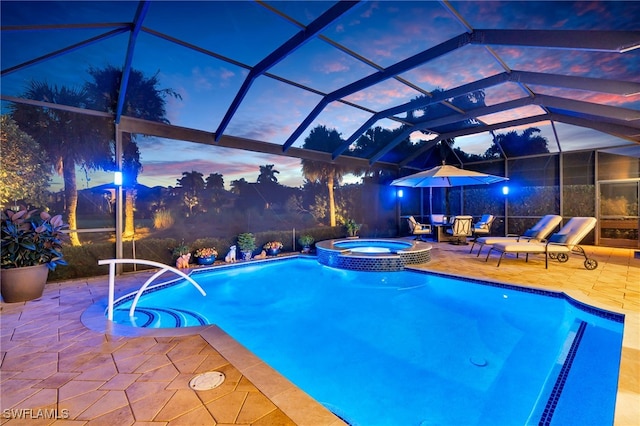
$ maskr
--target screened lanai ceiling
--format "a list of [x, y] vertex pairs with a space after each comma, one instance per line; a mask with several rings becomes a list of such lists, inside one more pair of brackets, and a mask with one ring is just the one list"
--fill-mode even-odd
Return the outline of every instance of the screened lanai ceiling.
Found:
[[[77, 86], [90, 79], [89, 70], [113, 66], [123, 70], [121, 97], [132, 69], [158, 78], [160, 87], [179, 93], [179, 98], [167, 98], [165, 123], [150, 123], [122, 113], [123, 99], [119, 99], [117, 111], [109, 111], [123, 131], [282, 155], [373, 165], [423, 169], [438, 159], [432, 153], [439, 141], [448, 140], [465, 153], [481, 155], [494, 143], [496, 134], [536, 127], [547, 140], [550, 153], [596, 148], [640, 153], [640, 2], [627, 1], [571, 2], [527, 1], [372, 1], [350, 2], [301, 1], [65, 1], [1, 1], [2, 87], [3, 110], [13, 102], [29, 102], [22, 97], [30, 82], [36, 80], [59, 86]], [[322, 154], [302, 148], [311, 130], [321, 125], [339, 132], [344, 142], [330, 146]], [[377, 129], [393, 130], [393, 137], [376, 145]], [[61, 108], [59, 99], [37, 99], [36, 104]], [[368, 149], [353, 149], [360, 138], [369, 139]], [[460, 162], [479, 157], [457, 157]], [[510, 155], [502, 149], [498, 158]]]

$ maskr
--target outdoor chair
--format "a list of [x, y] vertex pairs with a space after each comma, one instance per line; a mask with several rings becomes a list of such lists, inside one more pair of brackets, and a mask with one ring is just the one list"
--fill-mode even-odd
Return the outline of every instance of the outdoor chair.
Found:
[[507, 236], [489, 236], [477, 238], [473, 243], [469, 253], [472, 253], [473, 249], [476, 244], [480, 246], [477, 255], [478, 257], [484, 245], [491, 245], [502, 242], [525, 241], [542, 241], [559, 225], [562, 220], [561, 215], [545, 215], [532, 227], [524, 232], [522, 235], [514, 234], [507, 234]]
[[472, 229], [473, 241], [475, 242], [479, 236], [489, 235], [493, 222], [495, 218], [492, 214], [484, 214], [479, 221], [474, 224]]
[[422, 240], [423, 235], [432, 235], [432, 230], [431, 225], [427, 224], [422, 224], [416, 221], [413, 216], [409, 216], [407, 219], [410, 231], [412, 235], [414, 235], [416, 240]]
[[545, 268], [548, 268], [548, 258], [555, 259], [562, 263], [567, 261], [570, 253], [579, 254], [585, 258], [584, 265], [587, 270], [591, 270], [596, 269], [598, 264], [596, 260], [588, 258], [583, 248], [578, 245], [590, 231], [595, 228], [597, 220], [593, 217], [573, 217], [556, 233], [549, 237], [548, 242], [526, 242], [522, 241], [502, 242], [494, 244], [489, 251], [485, 260], [486, 262], [493, 250], [497, 251], [501, 253], [497, 266], [499, 266], [504, 255], [508, 253], [522, 253], [526, 254], [526, 262], [530, 253], [545, 254]]
[[468, 245], [467, 237], [472, 235], [472, 216], [455, 216], [453, 220], [451, 228], [447, 229], [447, 233], [454, 239], [450, 242], [457, 245]]

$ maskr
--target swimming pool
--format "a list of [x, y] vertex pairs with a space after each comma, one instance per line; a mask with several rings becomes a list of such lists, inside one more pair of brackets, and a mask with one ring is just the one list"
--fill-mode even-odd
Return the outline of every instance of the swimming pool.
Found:
[[[301, 258], [220, 269], [192, 275], [208, 293], [204, 298], [191, 286], [180, 283], [143, 295], [135, 319], [151, 326], [170, 326], [177, 317], [190, 324], [215, 323], [290, 380], [352, 424], [370, 425], [429, 424], [535, 424], [550, 420], [558, 424], [612, 424], [622, 337], [622, 316], [582, 305], [558, 293], [522, 289], [507, 285], [453, 279], [442, 276], [414, 272], [372, 273], [340, 270], [319, 265], [314, 260]], [[115, 321], [128, 324], [128, 301], [118, 302]]]

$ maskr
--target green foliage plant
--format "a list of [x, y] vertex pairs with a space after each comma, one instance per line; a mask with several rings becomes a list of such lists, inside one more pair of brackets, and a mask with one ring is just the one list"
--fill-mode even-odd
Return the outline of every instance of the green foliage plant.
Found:
[[256, 249], [256, 243], [255, 236], [251, 233], [240, 233], [237, 238], [238, 244], [240, 251], [245, 252], [251, 252]]
[[25, 267], [46, 264], [50, 270], [55, 270], [56, 266], [68, 264], [63, 258], [62, 245], [67, 236], [62, 231], [67, 226], [63, 221], [61, 215], [52, 216], [48, 213], [43, 211], [38, 214], [36, 210], [28, 210], [24, 209], [17, 212], [10, 210], [3, 211], [1, 215], [1, 233], [2, 237], [1, 244], [1, 268], [5, 269]]
[[37, 206], [44, 206], [46, 202], [46, 190], [48, 186], [52, 167], [46, 153], [34, 139], [19, 128], [16, 122], [6, 115], [2, 115], [0, 119], [0, 139], [2, 155], [0, 157], [0, 205], [7, 205], [11, 202], [20, 201]]
[[190, 249], [188, 245], [186, 245], [183, 240], [180, 244], [172, 249], [172, 253], [174, 258], [176, 259], [179, 257], [188, 253], [190, 253]]
[[350, 219], [345, 220], [344, 225], [345, 228], [349, 237], [355, 237], [360, 229], [362, 225], [357, 223], [356, 223], [354, 219], [348, 218]]
[[304, 247], [310, 247], [312, 243], [313, 244], [315, 240], [313, 236], [309, 234], [304, 234], [299, 237], [298, 242]]

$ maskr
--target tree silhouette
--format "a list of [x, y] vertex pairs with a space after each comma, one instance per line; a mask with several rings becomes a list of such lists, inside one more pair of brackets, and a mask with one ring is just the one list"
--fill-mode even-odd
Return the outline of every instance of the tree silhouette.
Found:
[[[124, 115], [147, 120], [168, 123], [165, 106], [167, 96], [181, 99], [180, 95], [172, 89], [160, 89], [157, 74], [147, 78], [141, 71], [132, 69], [129, 76], [123, 108]], [[123, 153], [123, 187], [125, 191], [125, 236], [134, 236], [134, 210], [135, 190], [138, 176], [142, 169], [136, 135], [126, 133], [122, 135]], [[89, 73], [94, 81], [85, 83], [85, 88], [90, 97], [90, 103], [94, 108], [112, 113], [116, 111], [123, 70], [110, 65], [102, 69], [90, 68]]]
[[206, 179], [206, 188], [207, 190], [218, 189], [224, 189], [224, 182], [223, 175], [218, 173], [211, 173]]
[[183, 172], [182, 174], [183, 178], [177, 179], [178, 186], [182, 188], [184, 192], [194, 196], [198, 196], [205, 188], [205, 182], [203, 178], [203, 174], [199, 172], [195, 171], [189, 172]]
[[[35, 139], [48, 155], [57, 173], [63, 177], [65, 209], [70, 230], [77, 230], [77, 213], [78, 197], [76, 173], [76, 164], [88, 169], [112, 169], [113, 165], [110, 139], [105, 137], [105, 129], [110, 128], [109, 120], [90, 116], [80, 115], [69, 111], [24, 104], [13, 104], [12, 109], [12, 116], [22, 129]], [[21, 97], [51, 103], [82, 108], [86, 107], [89, 96], [85, 89], [51, 86], [45, 82], [31, 81], [27, 90]], [[70, 232], [69, 236], [71, 245], [81, 245], [77, 232]]]
[[277, 184], [278, 180], [275, 175], [281, 173], [277, 170], [273, 170], [274, 164], [268, 164], [263, 166], [259, 166], [260, 173], [257, 179], [257, 183], [266, 184]]
[[183, 203], [189, 210], [189, 216], [193, 215], [193, 208], [199, 204], [199, 196], [204, 191], [205, 185], [202, 173], [195, 171], [190, 172], [183, 172], [182, 174], [183, 178], [177, 179], [178, 188], [182, 193], [182, 199]]
[[232, 181], [230, 185], [231, 187], [231, 192], [235, 194], [239, 195], [248, 187], [249, 183], [243, 178], [240, 178], [242, 179]]
[[227, 198], [227, 193], [224, 188], [224, 184], [223, 175], [218, 173], [210, 173], [205, 180], [205, 198], [206, 206], [214, 208], [218, 212]]
[[502, 156], [500, 146], [507, 157], [514, 157], [545, 153], [549, 153], [548, 144], [548, 140], [540, 134], [541, 130], [539, 128], [531, 127], [524, 130], [519, 134], [517, 131], [513, 130], [503, 134], [496, 134], [493, 143], [486, 151], [484, 156], [488, 159]]
[[[328, 191], [328, 200], [329, 220], [330, 226], [336, 226], [336, 213], [334, 189], [334, 185], [339, 184], [345, 175], [354, 170], [343, 166], [326, 162], [302, 159], [302, 172], [306, 179], [310, 181], [320, 182], [325, 183]], [[343, 142], [338, 132], [334, 129], [330, 130], [323, 126], [318, 126], [311, 130], [309, 136], [304, 140], [303, 148], [318, 151], [330, 152]]]

